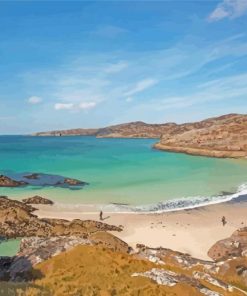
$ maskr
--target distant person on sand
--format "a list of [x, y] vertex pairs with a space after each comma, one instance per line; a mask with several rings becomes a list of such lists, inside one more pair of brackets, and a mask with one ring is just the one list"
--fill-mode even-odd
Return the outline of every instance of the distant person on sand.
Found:
[[221, 221], [223, 225], [224, 226], [225, 226], [226, 222], [227, 224], [226, 219], [224, 215], [221, 220]]
[[103, 221], [103, 212], [101, 210], [99, 216], [101, 221], [102, 219]]

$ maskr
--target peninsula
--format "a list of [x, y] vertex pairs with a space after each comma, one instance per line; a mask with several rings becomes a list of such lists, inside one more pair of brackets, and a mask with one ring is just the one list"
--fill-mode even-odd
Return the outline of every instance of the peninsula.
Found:
[[140, 121], [122, 124], [96, 129], [82, 129], [82, 128], [66, 130], [59, 130], [47, 132], [41, 132], [33, 134], [33, 136], [94, 136], [98, 138], [156, 138], [161, 140], [153, 146], [154, 148], [167, 151], [214, 157], [242, 158], [247, 156], [247, 114], [228, 114], [221, 116], [207, 119], [197, 122], [178, 124], [174, 123], [154, 124], [145, 123]]

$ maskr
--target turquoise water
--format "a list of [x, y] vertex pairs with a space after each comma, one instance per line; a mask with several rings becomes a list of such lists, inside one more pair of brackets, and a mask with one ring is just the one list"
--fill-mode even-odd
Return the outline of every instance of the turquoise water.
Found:
[[20, 239], [12, 239], [10, 240], [3, 241], [1, 242], [0, 240], [0, 256], [12, 256], [17, 255], [15, 254], [19, 251], [20, 243]]
[[28, 172], [33, 172], [61, 175], [86, 181], [89, 185], [80, 190], [71, 190], [67, 188], [40, 187], [6, 188], [0, 188], [0, 195], [6, 195], [18, 199], [38, 194], [62, 203], [77, 204], [94, 204], [123, 203], [134, 205], [142, 205], [167, 201], [167, 200], [193, 197], [198, 196], [214, 196], [219, 194], [223, 191], [236, 191], [239, 186], [247, 181], [247, 161], [243, 160], [220, 159], [201, 157], [196, 157], [183, 154], [170, 153], [153, 150], [152, 145], [157, 141], [152, 139], [97, 139], [93, 137], [39, 137], [17, 136], [0, 136], [0, 169], [2, 174], [10, 170], [17, 173]]

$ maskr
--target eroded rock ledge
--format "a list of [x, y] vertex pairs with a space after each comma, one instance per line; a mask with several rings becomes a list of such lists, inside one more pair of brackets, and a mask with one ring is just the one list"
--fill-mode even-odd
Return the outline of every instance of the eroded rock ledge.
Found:
[[52, 205], [54, 204], [53, 201], [50, 200], [40, 196], [37, 195], [35, 196], [21, 200], [24, 202], [22, 203], [29, 204], [37, 204]]
[[174, 129], [163, 135], [158, 143], [154, 145], [154, 148], [167, 151], [184, 153], [194, 155], [224, 158], [243, 158], [247, 157], [247, 115], [231, 114], [223, 116], [209, 119], [200, 122], [180, 125]]
[[23, 186], [27, 185], [27, 183], [23, 181], [17, 181], [8, 177], [4, 175], [0, 175], [0, 187], [16, 187]]
[[61, 176], [57, 175], [38, 173], [24, 174], [26, 173], [9, 173], [11, 174], [4, 175], [0, 175], [0, 187], [17, 187], [30, 185], [31, 186], [46, 186], [63, 187], [71, 188], [71, 187], [80, 189], [81, 188], [88, 184], [89, 183], [83, 181], [71, 178]]
[[36, 210], [31, 206], [21, 202], [13, 200], [11, 200], [6, 197], [0, 197], [0, 236], [7, 238], [26, 237], [34, 236], [41, 237], [64, 236], [62, 235], [68, 236], [72, 235], [79, 236], [86, 238], [91, 234], [98, 231], [122, 231], [121, 228], [113, 225], [109, 225], [105, 223], [89, 220], [84, 220], [84, 221], [77, 219], [70, 221], [65, 220], [61, 219], [41, 219], [32, 213]]

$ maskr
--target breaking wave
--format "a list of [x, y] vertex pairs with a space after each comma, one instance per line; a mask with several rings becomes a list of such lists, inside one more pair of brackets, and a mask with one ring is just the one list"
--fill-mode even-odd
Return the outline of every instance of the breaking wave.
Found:
[[183, 210], [189, 209], [216, 204], [222, 203], [223, 202], [236, 201], [240, 200], [245, 199], [247, 200], [247, 183], [240, 185], [235, 193], [229, 193], [225, 192], [216, 196], [206, 197], [201, 196], [191, 197], [169, 200], [153, 204], [133, 206], [120, 204], [111, 204], [103, 207], [107, 211], [111, 210], [115, 212], [125, 212], [148, 213], [158, 213]]

